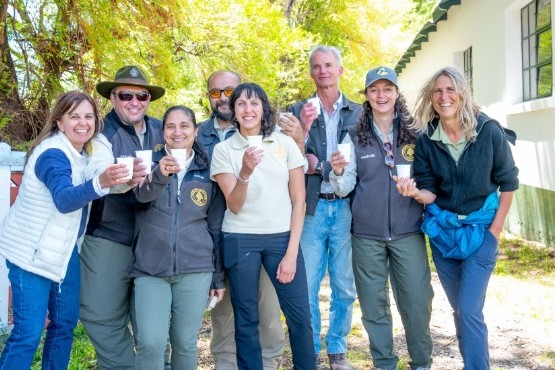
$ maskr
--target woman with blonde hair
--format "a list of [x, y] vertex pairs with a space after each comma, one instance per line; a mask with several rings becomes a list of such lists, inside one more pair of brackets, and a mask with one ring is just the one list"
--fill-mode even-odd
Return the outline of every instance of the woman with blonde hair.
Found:
[[495, 265], [498, 251], [498, 240], [514, 195], [519, 185], [517, 169], [508, 143], [516, 141], [516, 135], [482, 112], [473, 100], [469, 84], [455, 68], [447, 67], [438, 71], [426, 82], [417, 99], [414, 125], [422, 134], [416, 142], [414, 166], [414, 179], [400, 178], [397, 187], [403, 195], [412, 197], [426, 206], [422, 229], [429, 236], [433, 259], [441, 282], [453, 310], [459, 346], [467, 370], [489, 370], [489, 357], [486, 326], [483, 313], [487, 286]]

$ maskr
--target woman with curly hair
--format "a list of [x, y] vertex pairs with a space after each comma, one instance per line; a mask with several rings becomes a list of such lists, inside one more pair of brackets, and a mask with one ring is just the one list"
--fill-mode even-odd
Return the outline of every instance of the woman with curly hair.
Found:
[[[263, 369], [258, 327], [259, 318], [258, 303], [260, 269], [263, 264], [274, 286], [287, 323], [293, 358], [294, 369], [315, 369], [315, 362], [305, 266], [302, 253], [299, 247], [305, 212], [304, 158], [294, 140], [280, 132], [275, 132], [275, 113], [264, 90], [255, 83], [245, 83], [236, 87], [230, 99], [232, 119], [238, 130], [233, 136], [215, 146], [211, 166], [211, 175], [217, 182], [226, 198], [227, 206], [222, 227], [223, 235], [223, 260], [228, 279], [235, 320], [235, 334], [238, 369]], [[262, 141], [256, 146], [249, 145], [248, 137], [262, 135]]]
[[429, 327], [433, 294], [430, 271], [424, 236], [420, 230], [423, 206], [413, 199], [402, 196], [396, 189], [395, 165], [408, 165], [412, 163], [416, 139], [415, 130], [408, 129], [413, 120], [397, 85], [397, 75], [391, 68], [377, 67], [367, 73], [364, 93], [366, 97], [362, 113], [354, 131], [347, 138], [354, 146], [354, 155], [347, 159], [338, 151], [332, 154], [331, 161], [333, 172], [330, 176], [330, 181], [337, 195], [344, 196], [355, 190], [352, 202], [352, 256], [356, 288], [362, 312], [362, 320], [370, 339], [370, 349], [374, 365], [379, 369], [396, 370], [398, 357], [393, 346], [393, 331], [388, 288], [389, 277], [398, 309], [404, 325], [411, 369], [429, 369], [431, 365], [432, 344]]

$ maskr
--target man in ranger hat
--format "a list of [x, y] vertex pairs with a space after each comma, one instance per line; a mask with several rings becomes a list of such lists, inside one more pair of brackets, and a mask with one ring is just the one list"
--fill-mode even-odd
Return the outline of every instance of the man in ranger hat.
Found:
[[[131, 296], [133, 287], [132, 280], [128, 277], [129, 269], [133, 262], [132, 244], [134, 236], [135, 216], [130, 193], [108, 195], [92, 203], [89, 222], [80, 255], [81, 263], [80, 319], [96, 351], [98, 369], [135, 369], [134, 341], [128, 326], [130, 320]], [[113, 109], [105, 116], [103, 133], [111, 144], [114, 157], [130, 156], [135, 157], [136, 150], [153, 150], [153, 161], [157, 162], [161, 157], [164, 140], [161, 121], [146, 115], [150, 102], [161, 98], [165, 92], [164, 88], [149, 84], [144, 73], [137, 66], [125, 66], [117, 71], [114, 80], [101, 82], [96, 85], [97, 92], [112, 103]], [[142, 181], [146, 175], [146, 166], [152, 165], [135, 158], [132, 185]]]

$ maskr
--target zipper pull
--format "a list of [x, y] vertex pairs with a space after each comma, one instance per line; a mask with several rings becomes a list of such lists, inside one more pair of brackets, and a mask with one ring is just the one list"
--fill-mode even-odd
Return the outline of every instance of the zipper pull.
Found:
[[178, 190], [177, 195], [177, 200], [178, 204], [181, 204], [180, 194], [180, 190]]

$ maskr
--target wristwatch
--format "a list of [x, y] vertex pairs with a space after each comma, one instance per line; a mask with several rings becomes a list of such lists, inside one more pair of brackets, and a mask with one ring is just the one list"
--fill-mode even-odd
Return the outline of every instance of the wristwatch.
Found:
[[319, 161], [321, 162], [318, 162], [316, 167], [315, 169], [315, 173], [319, 175], [322, 175], [323, 163], [323, 161]]

